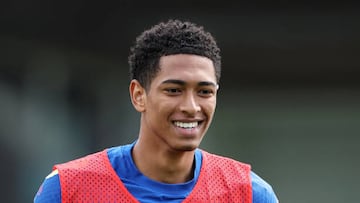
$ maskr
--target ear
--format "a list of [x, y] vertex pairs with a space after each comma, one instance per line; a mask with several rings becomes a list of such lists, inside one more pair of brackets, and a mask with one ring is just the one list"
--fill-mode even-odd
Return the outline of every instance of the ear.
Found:
[[130, 83], [129, 90], [131, 101], [135, 109], [139, 112], [144, 112], [145, 110], [146, 96], [146, 92], [145, 90], [138, 81], [134, 79]]

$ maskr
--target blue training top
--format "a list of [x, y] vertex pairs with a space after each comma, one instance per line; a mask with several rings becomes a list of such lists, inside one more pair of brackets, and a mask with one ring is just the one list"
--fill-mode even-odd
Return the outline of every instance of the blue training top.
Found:
[[[145, 176], [139, 171], [134, 163], [131, 155], [131, 151], [135, 143], [132, 144], [110, 148], [107, 150], [110, 163], [130, 193], [140, 202], [144, 202], [153, 203], [157, 202], [180, 203], [189, 195], [197, 181], [200, 172], [202, 160], [202, 154], [200, 150], [195, 150], [195, 167], [193, 179], [187, 182], [179, 184], [168, 184], [159, 182], [152, 180]], [[34, 198], [34, 203], [61, 203], [61, 190], [58, 172], [54, 171], [46, 177]], [[253, 195], [253, 203], [277, 203], [278, 201], [276, 196], [271, 186], [253, 172], [251, 172], [251, 176]]]

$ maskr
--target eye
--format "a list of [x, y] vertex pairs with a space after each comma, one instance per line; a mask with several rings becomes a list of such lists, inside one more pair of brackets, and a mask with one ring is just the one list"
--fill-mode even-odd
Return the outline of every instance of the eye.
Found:
[[179, 95], [181, 93], [181, 89], [177, 88], [165, 88], [164, 91], [166, 94], [171, 95]]
[[214, 90], [210, 89], [200, 89], [202, 90], [198, 90], [200, 91], [198, 92], [200, 96], [207, 97], [213, 96], [214, 94]]

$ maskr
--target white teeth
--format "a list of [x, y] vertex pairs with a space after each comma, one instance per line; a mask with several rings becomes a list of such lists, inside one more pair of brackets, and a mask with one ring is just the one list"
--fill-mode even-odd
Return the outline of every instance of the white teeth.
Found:
[[175, 126], [183, 128], [193, 128], [198, 126], [198, 122], [193, 122], [187, 123], [176, 121], [174, 122]]

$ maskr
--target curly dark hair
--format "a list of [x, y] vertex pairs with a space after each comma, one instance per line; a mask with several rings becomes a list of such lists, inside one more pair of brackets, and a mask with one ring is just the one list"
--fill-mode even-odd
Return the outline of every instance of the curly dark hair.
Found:
[[179, 20], [170, 20], [167, 22], [162, 22], [145, 31], [139, 36], [136, 39], [135, 45], [130, 50], [130, 54], [128, 60], [130, 67], [130, 75], [131, 79], [136, 79], [145, 89], [149, 88], [152, 80], [160, 69], [159, 64], [160, 57], [163, 56], [177, 54], [193, 54], [207, 57], [212, 60], [214, 64], [216, 79], [219, 83], [221, 70], [221, 61], [220, 50], [214, 38], [210, 33], [205, 31], [203, 27], [190, 22], [183, 22]]

